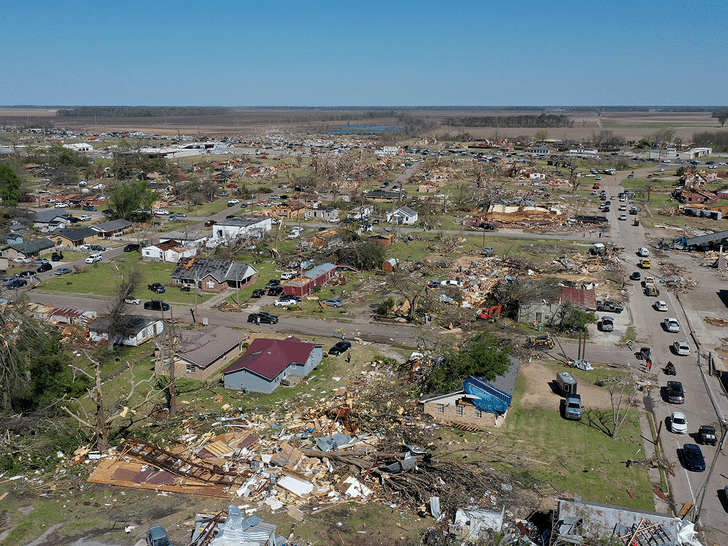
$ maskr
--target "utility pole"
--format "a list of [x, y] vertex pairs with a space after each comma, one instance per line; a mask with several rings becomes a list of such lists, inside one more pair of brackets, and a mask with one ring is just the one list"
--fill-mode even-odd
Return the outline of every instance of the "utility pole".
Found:
[[696, 526], [699, 525], [699, 520], [703, 504], [709, 485], [711, 481], [711, 477], [717, 462], [719, 454], [721, 453], [725, 442], [728, 430], [728, 423], [725, 421], [721, 421], [721, 425], [722, 435], [719, 447], [715, 452], [714, 457], [709, 470], [705, 479], [703, 482], [702, 491], [696, 512], [696, 514], [693, 522]]

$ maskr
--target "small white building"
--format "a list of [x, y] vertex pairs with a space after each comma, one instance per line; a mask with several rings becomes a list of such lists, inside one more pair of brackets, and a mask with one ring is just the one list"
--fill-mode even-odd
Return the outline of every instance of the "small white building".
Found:
[[[147, 341], [161, 334], [164, 330], [164, 324], [163, 320], [143, 316], [131, 315], [123, 315], [116, 329], [114, 343], [119, 345], [138, 346]], [[91, 342], [105, 341], [109, 339], [109, 317], [98, 317], [89, 324], [89, 337]]]
[[339, 218], [339, 210], [333, 207], [322, 207], [320, 208], [316, 208], [306, 209], [304, 216], [305, 220], [316, 220], [330, 222], [336, 222]]
[[73, 143], [71, 144], [63, 144], [63, 148], [69, 149], [81, 153], [87, 153], [93, 151], [93, 147], [88, 143]]
[[412, 225], [416, 223], [418, 219], [418, 213], [412, 209], [406, 206], [402, 206], [393, 212], [387, 212], [387, 222], [399, 225]]
[[268, 231], [272, 229], [273, 219], [267, 216], [251, 215], [243, 215], [235, 219], [227, 220], [218, 223], [213, 226], [212, 237], [213, 244], [218, 244], [224, 241], [231, 241], [240, 238], [244, 239], [249, 238], [260, 238]]
[[142, 256], [144, 260], [155, 261], [162, 261], [170, 263], [177, 263], [180, 259], [195, 256], [197, 252], [196, 248], [187, 247], [175, 240], [168, 240], [142, 248]]

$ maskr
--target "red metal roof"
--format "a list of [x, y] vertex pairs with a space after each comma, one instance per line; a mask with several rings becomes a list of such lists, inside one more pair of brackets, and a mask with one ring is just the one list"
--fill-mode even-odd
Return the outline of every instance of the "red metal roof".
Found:
[[260, 338], [254, 340], [244, 355], [235, 361], [223, 371], [223, 375], [244, 369], [271, 381], [286, 369], [291, 363], [304, 364], [308, 359], [315, 346], [309, 343], [303, 342], [299, 339], [294, 337], [290, 337], [283, 340]]

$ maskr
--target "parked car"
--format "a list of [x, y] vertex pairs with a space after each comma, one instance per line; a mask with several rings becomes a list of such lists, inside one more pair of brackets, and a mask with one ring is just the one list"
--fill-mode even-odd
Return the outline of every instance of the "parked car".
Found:
[[668, 381], [666, 388], [668, 402], [674, 404], [684, 404], [684, 391], [681, 382], [675, 381]]
[[144, 303], [144, 309], [150, 310], [161, 311], [167, 311], [170, 309], [170, 305], [164, 301], [158, 300], [151, 300]]
[[218, 222], [214, 220], [209, 220], [204, 223], [205, 228], [206, 227], [210, 227], [216, 224]]
[[255, 298], [259, 298], [265, 295], [265, 290], [261, 289], [254, 289], [252, 293], [252, 297]]
[[565, 419], [574, 420], [580, 420], [582, 416], [582, 411], [581, 396], [577, 394], [571, 394], [562, 399], [562, 403], [563, 415]]
[[625, 214], [623, 214], [619, 216], [619, 220], [622, 221], [626, 221], [627, 219], [627, 215]]
[[139, 251], [140, 249], [140, 245], [135, 243], [129, 243], [131, 244], [127, 244], [123, 249], [123, 252], [128, 252]]
[[351, 342], [347, 341], [341, 341], [336, 343], [333, 347], [329, 349], [328, 354], [330, 355], [337, 356], [342, 354], [351, 348]]
[[278, 316], [265, 312], [260, 312], [248, 315], [247, 322], [255, 323], [259, 324], [263, 323], [274, 324], [278, 324]]
[[85, 263], [89, 264], [93, 264], [102, 261], [103, 257], [99, 254], [95, 253], [90, 255], [85, 259]]
[[697, 472], [702, 472], [706, 470], [705, 460], [700, 447], [695, 444], [685, 444], [683, 447], [683, 464], [687, 470]]
[[680, 356], [688, 356], [690, 353], [690, 349], [688, 343], [685, 341], [675, 341], [672, 346], [675, 353]]
[[606, 332], [610, 332], [614, 330], [614, 321], [612, 317], [605, 316], [601, 318], [599, 324], [600, 330]]
[[98, 209], [93, 206], [89, 205], [82, 207], [82, 210], [87, 211], [98, 211], [96, 210]]
[[286, 299], [279, 299], [274, 301], [274, 306], [279, 307], [288, 307], [296, 304], [296, 302], [292, 300]]
[[295, 303], [299, 303], [303, 300], [299, 297], [294, 295], [281, 295], [279, 298], [280, 301], [287, 301]]
[[683, 434], [687, 433], [687, 421], [685, 415], [681, 412], [676, 411], [672, 412], [670, 420], [670, 427], [672, 432], [676, 434]]
[[54, 252], [51, 256], [51, 261], [53, 261], [54, 262], [63, 260], [63, 256], [62, 252], [60, 253], [56, 253]]
[[81, 215], [78, 219], [83, 222], [84, 221], [88, 221], [92, 219], [92, 217], [84, 214], [85, 215]]
[[15, 263], [31, 263], [31, 258], [23, 257], [17, 257], [13, 259], [14, 264]]
[[283, 293], [284, 288], [281, 286], [274, 286], [269, 289], [268, 290], [267, 295], [270, 296], [278, 296]]
[[623, 311], [623, 306], [614, 302], [610, 301], [606, 301], [602, 302], [597, 300], [596, 305], [596, 310], [602, 312], [613, 312], [618, 314]]
[[27, 271], [27, 270], [19, 273], [18, 276], [20, 278], [29, 278], [35, 276], [36, 272], [32, 271]]
[[344, 303], [341, 299], [332, 298], [333, 299], [323, 300], [322, 302], [325, 306], [338, 308], [343, 307]]
[[28, 284], [26, 279], [22, 278], [16, 278], [14, 279], [5, 285], [9, 289], [14, 289], [26, 286]]
[[641, 273], [637, 271], [632, 273], [629, 278], [632, 280], [639, 281], [641, 278]]
[[680, 329], [678, 319], [669, 317], [664, 319], [664, 327], [667, 332], [674, 333], [679, 333]]
[[55, 275], [63, 275], [71, 273], [72, 271], [70, 268], [62, 267], [57, 269], [56, 268]]
[[637, 253], [638, 256], [643, 257], [648, 257], [649, 255], [649, 251], [647, 248], [643, 247], [640, 247]]
[[146, 542], [147, 546], [170, 546], [170, 542], [167, 534], [164, 528], [160, 526], [154, 526], [149, 529], [146, 535]]
[[698, 432], [697, 439], [698, 443], [706, 445], [716, 445], [717, 441], [716, 428], [710, 425], [701, 425]]
[[160, 283], [154, 283], [148, 285], [148, 289], [156, 293], [165, 293], [166, 291], [165, 287]]
[[280, 279], [270, 279], [268, 283], [265, 285], [266, 289], [269, 289], [273, 287], [279, 286], [281, 283]]
[[129, 304], [136, 305], [141, 304], [141, 300], [137, 298], [132, 296], [129, 296], [124, 299], [124, 303]]
[[654, 306], [657, 311], [666, 312], [668, 311], [668, 306], [666, 302], [661, 300], [659, 300], [655, 302]]

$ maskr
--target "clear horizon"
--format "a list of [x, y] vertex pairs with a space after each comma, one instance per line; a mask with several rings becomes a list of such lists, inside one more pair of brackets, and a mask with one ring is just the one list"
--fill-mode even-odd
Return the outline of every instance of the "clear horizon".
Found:
[[649, 5], [621, 0], [587, 3], [564, 0], [558, 3], [528, 2], [509, 4], [468, 0], [449, 4], [427, 0], [416, 3], [376, 0], [364, 4], [327, 1], [258, 3], [224, 0], [206, 6], [186, 0], [114, 3], [81, 1], [70, 3], [43, 0], [25, 3], [6, 3], [3, 7], [4, 77], [0, 85], [0, 104], [98, 106], [119, 105], [210, 106], [248, 108], [391, 107], [501, 107], [519, 105], [545, 109], [554, 105], [585, 106], [699, 106], [727, 104], [728, 76], [723, 52], [728, 51], [727, 7], [719, 4], [688, 5], [674, 0]]

